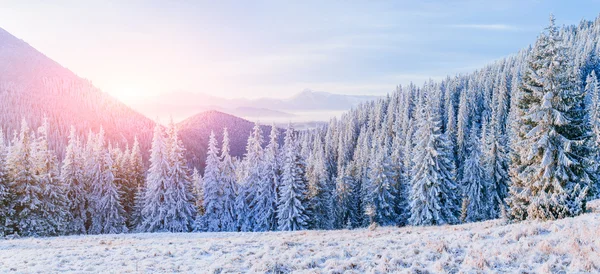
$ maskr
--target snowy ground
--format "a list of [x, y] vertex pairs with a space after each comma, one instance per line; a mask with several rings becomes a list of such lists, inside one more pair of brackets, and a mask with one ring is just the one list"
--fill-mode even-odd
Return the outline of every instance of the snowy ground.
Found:
[[592, 212], [575, 218], [543, 223], [530, 222], [508, 225], [495, 221], [455, 226], [435, 227], [379, 228], [373, 231], [367, 229], [348, 231], [318, 231], [259, 233], [200, 233], [178, 234], [140, 234], [17, 239], [13, 240], [0, 240], [0, 272], [26, 273], [39, 272], [117, 272], [121, 273], [174, 272], [214, 273], [265, 272], [330, 273], [441, 272], [528, 272], [545, 273], [558, 272], [579, 273], [600, 272], [600, 201], [591, 202]]

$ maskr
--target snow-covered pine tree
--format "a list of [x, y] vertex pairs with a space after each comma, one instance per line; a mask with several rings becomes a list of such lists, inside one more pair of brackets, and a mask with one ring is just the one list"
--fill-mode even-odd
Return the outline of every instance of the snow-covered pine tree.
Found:
[[70, 218], [70, 213], [68, 209], [65, 191], [59, 177], [59, 170], [57, 157], [49, 147], [48, 132], [49, 134], [49, 124], [47, 118], [43, 117], [42, 125], [37, 129], [37, 137], [33, 145], [34, 149], [35, 172], [37, 179], [42, 188], [44, 193], [41, 206], [42, 211], [44, 214], [44, 220], [38, 224], [39, 229], [44, 230], [46, 235], [59, 235], [63, 233]]
[[[600, 84], [597, 76], [594, 70], [593, 70], [586, 78], [585, 95], [588, 96], [589, 100], [588, 110], [590, 123], [594, 136], [594, 146], [596, 150], [595, 157], [595, 165], [594, 169], [597, 177], [600, 173], [600, 152]], [[597, 184], [589, 191], [596, 197], [600, 197], [600, 186], [597, 181]]]
[[193, 187], [188, 168], [185, 161], [184, 154], [185, 149], [181, 141], [178, 136], [178, 130], [171, 119], [168, 132], [168, 160], [170, 168], [169, 173], [169, 184], [165, 190], [164, 196], [165, 200], [166, 214], [164, 221], [164, 227], [161, 229], [171, 232], [188, 232], [192, 230], [195, 216], [196, 218], [196, 209], [194, 205], [193, 191]]
[[369, 220], [385, 226], [398, 224], [397, 199], [398, 190], [395, 186], [396, 174], [391, 165], [391, 159], [388, 154], [388, 150], [381, 141], [382, 137], [381, 132], [377, 138], [374, 139], [374, 145], [371, 154], [368, 172], [368, 177], [366, 198], [366, 202], [370, 205], [374, 211], [373, 220]]
[[230, 232], [237, 231], [237, 223], [238, 217], [236, 213], [237, 176], [236, 174], [232, 156], [230, 154], [230, 142], [228, 130], [225, 127], [223, 134], [223, 140], [222, 145], [220, 166], [221, 176], [220, 182], [222, 190], [222, 201], [221, 230]]
[[91, 171], [91, 178], [92, 192], [90, 196], [91, 214], [91, 226], [89, 229], [89, 234], [114, 234], [123, 233], [128, 232], [125, 221], [125, 213], [120, 201], [121, 194], [115, 182], [113, 160], [110, 153], [105, 147], [104, 134], [104, 130], [101, 128], [94, 142], [93, 155], [92, 153], [93, 168]]
[[193, 191], [195, 198], [195, 203], [197, 214], [198, 218], [199, 217], [203, 216], [205, 211], [204, 208], [204, 202], [203, 204], [204, 196], [204, 186], [203, 179], [199, 172], [198, 173], [197, 167], [193, 169], [192, 177]]
[[126, 149], [120, 153], [118, 153], [118, 157], [114, 158], [114, 165], [118, 171], [116, 176], [119, 180], [117, 181], [121, 194], [121, 202], [125, 211], [125, 216], [128, 229], [129, 228], [134, 228], [133, 219], [132, 217], [135, 205], [135, 197], [138, 186], [134, 179], [134, 175], [132, 167], [131, 156], [131, 151], [128, 145], [126, 145]]
[[36, 165], [35, 136], [31, 131], [26, 121], [22, 120], [19, 136], [15, 135], [7, 157], [6, 165], [9, 176], [9, 191], [12, 197], [10, 201], [8, 219], [6, 223], [9, 234], [17, 234], [21, 236], [49, 236], [45, 219], [49, 217], [50, 212], [45, 212], [46, 208], [43, 204], [45, 187], [41, 186], [40, 181], [36, 176], [37, 169]]
[[79, 139], [76, 134], [75, 128], [72, 125], [70, 132], [68, 144], [66, 150], [65, 156], [62, 163], [61, 176], [61, 180], [64, 185], [66, 192], [67, 205], [71, 214], [71, 218], [67, 225], [66, 229], [67, 233], [74, 234], [85, 234], [87, 231], [85, 226], [87, 219], [87, 202], [89, 194], [84, 183], [84, 158], [83, 158], [81, 145]]
[[129, 228], [133, 230], [137, 229], [140, 224], [142, 220], [141, 211], [144, 205], [145, 185], [145, 169], [144, 165], [140, 146], [138, 140], [137, 135], [134, 140], [129, 159], [130, 184], [132, 187], [135, 186], [135, 190], [133, 204], [133, 211], [130, 218], [129, 223]]
[[446, 135], [441, 132], [438, 108], [433, 94], [424, 94], [418, 107], [417, 128], [415, 135], [416, 145], [413, 151], [414, 161], [412, 175], [410, 200], [411, 214], [409, 221], [412, 225], [436, 225], [457, 223], [460, 206], [458, 189], [454, 181], [454, 171], [452, 161], [452, 150]]
[[256, 219], [258, 231], [277, 230], [277, 224], [276, 214], [277, 206], [277, 192], [281, 179], [280, 160], [279, 137], [279, 129], [272, 125], [269, 140], [269, 142], [264, 150], [263, 159], [262, 173], [261, 183], [258, 187], [258, 191], [261, 196], [257, 201]]
[[324, 145], [320, 136], [317, 136], [316, 140], [314, 141], [309, 164], [311, 172], [308, 175], [308, 188], [309, 210], [311, 214], [311, 228], [324, 230], [333, 229], [334, 220], [333, 201], [333, 190], [328, 181], [325, 160]]
[[297, 141], [294, 135], [296, 134], [291, 124], [288, 127], [284, 140], [284, 155], [282, 173], [282, 183], [280, 189], [280, 196], [278, 202], [277, 214], [278, 222], [278, 229], [284, 231], [294, 231], [307, 229], [308, 216], [306, 215], [307, 203], [307, 184], [305, 176], [305, 164], [300, 155]]
[[7, 148], [7, 144], [5, 143], [4, 134], [0, 126], [0, 212], [3, 212], [0, 215], [0, 238], [8, 233], [7, 224], [7, 218], [10, 211], [9, 204], [10, 200], [9, 191], [9, 181], [8, 172], [6, 166]]
[[255, 123], [253, 130], [248, 139], [244, 161], [245, 168], [239, 189], [236, 203], [239, 211], [238, 222], [241, 231], [265, 231], [272, 225], [268, 222], [272, 219], [269, 213], [269, 205], [271, 202], [273, 192], [269, 190], [269, 185], [264, 176], [264, 152], [262, 147], [263, 139], [263, 135], [259, 124]]
[[214, 132], [211, 132], [209, 139], [208, 149], [206, 163], [204, 171], [204, 205], [205, 213], [202, 217], [198, 218], [195, 225], [197, 230], [202, 231], [216, 232], [221, 231], [221, 219], [223, 212], [223, 198], [221, 180], [220, 164], [217, 145], [217, 141]]
[[336, 178], [336, 185], [334, 194], [335, 202], [335, 214], [336, 218], [335, 223], [335, 228], [340, 229], [345, 228], [349, 229], [358, 227], [360, 223], [358, 214], [359, 216], [361, 214], [360, 205], [360, 190], [354, 176], [352, 176], [352, 170], [354, 170], [354, 160], [347, 167], [343, 167], [339, 170], [340, 174]]
[[140, 231], [141, 225], [143, 221], [143, 218], [142, 213], [145, 203], [145, 184], [139, 184], [136, 189], [134, 201], [134, 206], [130, 222], [131, 226], [130, 231]]
[[527, 67], [519, 90], [520, 96], [519, 107], [521, 115], [517, 121], [518, 129], [513, 147], [512, 175], [512, 183], [510, 187], [510, 196], [507, 200], [510, 208], [509, 217], [514, 220], [534, 219], [549, 220], [579, 215], [585, 210], [585, 197], [592, 180], [589, 168], [591, 160], [589, 140], [592, 135], [581, 105], [584, 101], [583, 95], [577, 83], [573, 81], [571, 65], [559, 33], [554, 24], [554, 17], [550, 16], [550, 24], [538, 39], [529, 58]]
[[138, 230], [148, 232], [166, 231], [164, 220], [167, 214], [165, 205], [165, 193], [168, 189], [171, 180], [170, 176], [171, 168], [169, 161], [169, 148], [161, 125], [157, 123], [155, 126], [150, 158], [150, 167], [148, 171], [145, 185], [144, 206], [141, 213], [143, 219]]
[[493, 211], [496, 216], [489, 216], [492, 217], [500, 217], [497, 215], [504, 211], [506, 206], [505, 200], [508, 195], [508, 188], [510, 181], [508, 172], [509, 168], [509, 161], [507, 151], [505, 147], [508, 141], [506, 137], [498, 128], [497, 121], [497, 117], [494, 112], [492, 115], [492, 122], [486, 125], [488, 129], [481, 135], [481, 144], [484, 150], [483, 152], [482, 159], [485, 170], [485, 174], [488, 174], [490, 193], [493, 205]]
[[486, 220], [496, 216], [493, 212], [493, 199], [490, 190], [489, 180], [481, 160], [481, 146], [478, 134], [478, 126], [473, 122], [466, 146], [466, 156], [463, 167], [463, 176], [461, 183], [463, 190], [463, 197], [467, 199], [468, 203], [466, 206], [466, 218], [462, 221], [473, 222]]

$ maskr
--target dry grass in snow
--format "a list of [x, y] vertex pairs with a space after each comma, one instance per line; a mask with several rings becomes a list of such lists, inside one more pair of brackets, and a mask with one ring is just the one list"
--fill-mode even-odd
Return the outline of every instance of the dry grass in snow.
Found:
[[527, 222], [505, 225], [499, 220], [455, 226], [388, 228], [380, 227], [373, 231], [367, 229], [353, 230], [255, 233], [236, 233], [138, 234], [16, 239], [0, 241], [0, 272], [28, 273], [43, 272], [103, 272], [136, 273], [160, 272], [231, 273], [247, 272], [256, 273], [387, 273], [391, 272], [410, 273], [468, 273], [491, 272], [579, 273], [600, 272], [600, 201], [595, 201], [589, 204], [592, 212], [578, 217], [551, 222]]

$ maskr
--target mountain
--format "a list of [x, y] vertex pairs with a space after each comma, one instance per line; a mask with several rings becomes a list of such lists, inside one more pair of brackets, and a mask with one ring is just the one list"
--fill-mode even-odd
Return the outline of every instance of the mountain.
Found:
[[116, 145], [131, 144], [135, 136], [139, 137], [142, 148], [146, 151], [149, 147], [152, 131], [154, 125], [153, 121], [107, 94], [94, 87], [91, 82], [78, 76], [74, 73], [49, 58], [26, 43], [0, 28], [0, 124], [6, 134], [10, 136], [14, 130], [18, 130], [22, 119], [27, 120], [31, 128], [39, 126], [44, 116], [50, 121], [50, 128], [51, 145], [61, 155], [64, 149], [71, 124], [75, 126], [78, 132], [82, 135], [90, 130], [98, 131], [102, 126], [106, 133], [107, 140]]
[[[249, 121], [232, 115], [217, 111], [212, 110], [197, 114], [177, 124], [179, 131], [179, 135], [186, 149], [186, 157], [190, 166], [199, 167], [203, 170], [210, 133], [214, 131], [220, 146], [223, 138], [223, 129], [227, 127], [230, 137], [231, 155], [241, 157], [244, 155], [248, 137], [253, 129], [254, 123]], [[261, 128], [263, 134], [265, 145], [268, 140], [271, 129], [271, 126], [262, 125]]]
[[[210, 110], [216, 110], [249, 119], [258, 119], [268, 121], [287, 122], [291, 119], [295, 122], [328, 121], [332, 116], [355, 107], [361, 103], [375, 100], [381, 96], [355, 95], [345, 95], [314, 91], [307, 89], [291, 97], [283, 99], [268, 98], [252, 99], [229, 99], [217, 97], [201, 93], [195, 93], [183, 91], [176, 91], [165, 94], [161, 94], [144, 102], [133, 102], [132, 107], [151, 117], [155, 116], [166, 117], [172, 116], [176, 120], [187, 117], [195, 113]], [[314, 112], [323, 113], [320, 115], [305, 115]]]

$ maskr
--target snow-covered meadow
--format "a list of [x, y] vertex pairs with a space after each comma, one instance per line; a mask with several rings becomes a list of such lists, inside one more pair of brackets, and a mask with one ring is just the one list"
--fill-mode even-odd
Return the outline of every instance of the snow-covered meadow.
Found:
[[262, 233], [192, 233], [172, 234], [164, 233], [59, 237], [53, 238], [31, 238], [0, 241], [0, 272], [24, 273], [47, 272], [108, 272], [131, 273], [164, 272], [225, 273], [251, 272], [256, 273], [322, 273], [375, 273], [398, 272], [420, 273], [427, 272], [463, 272], [467, 273], [486, 272], [587, 273], [600, 271], [600, 200], [589, 204], [590, 212], [578, 217], [549, 222], [525, 222], [507, 225], [498, 220], [454, 226], [430, 227], [380, 227], [372, 231], [368, 229], [333, 231], [274, 232]]

